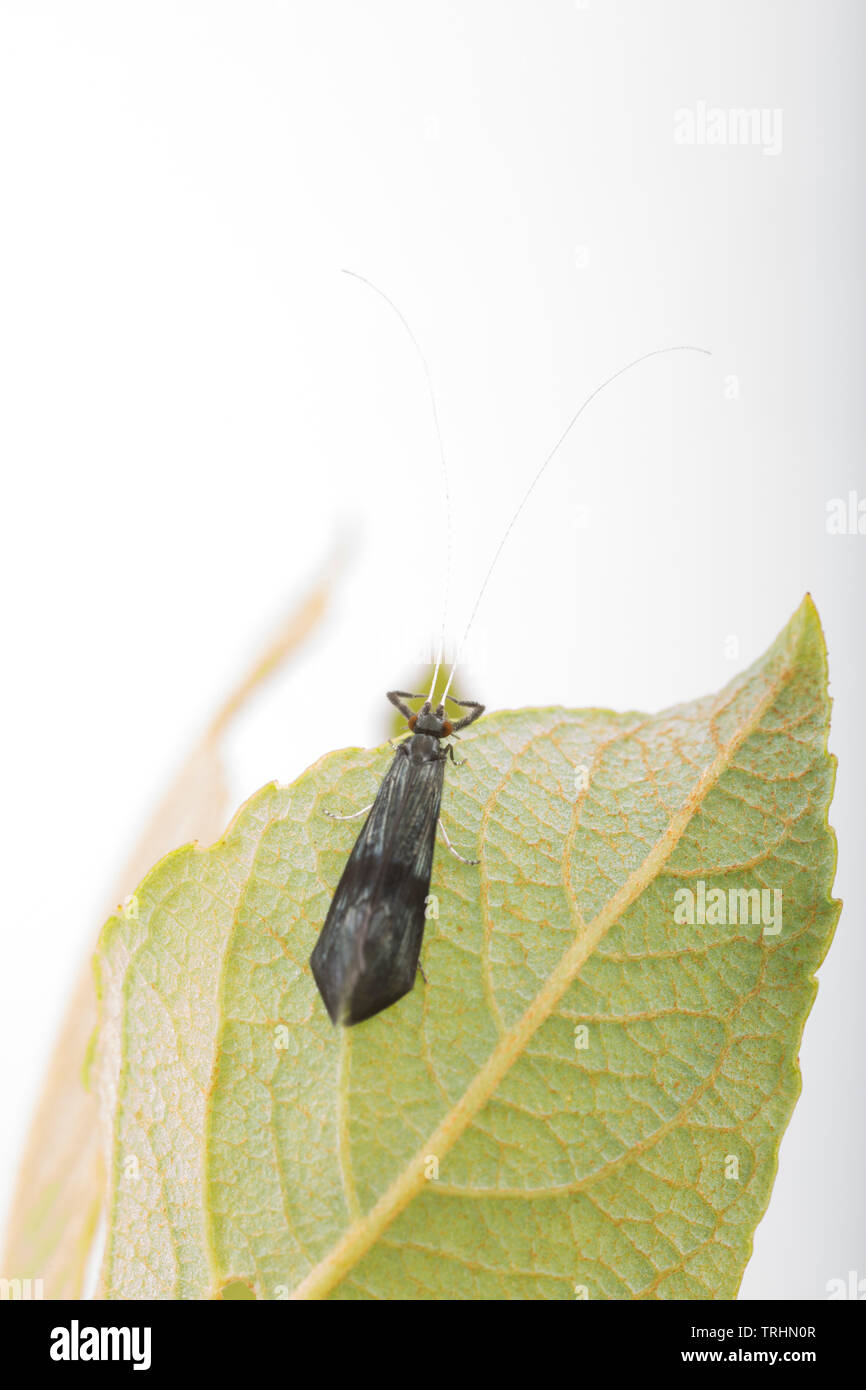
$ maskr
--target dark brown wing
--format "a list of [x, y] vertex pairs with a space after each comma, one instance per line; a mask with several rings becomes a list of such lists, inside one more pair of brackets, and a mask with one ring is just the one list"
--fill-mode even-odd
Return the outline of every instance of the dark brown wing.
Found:
[[425, 913], [444, 778], [444, 762], [438, 758], [422, 761], [412, 757], [403, 744], [391, 764], [341, 877], [311, 959], [312, 971], [332, 1021], [350, 1025], [375, 1015], [411, 990], [415, 981], [425, 922]]

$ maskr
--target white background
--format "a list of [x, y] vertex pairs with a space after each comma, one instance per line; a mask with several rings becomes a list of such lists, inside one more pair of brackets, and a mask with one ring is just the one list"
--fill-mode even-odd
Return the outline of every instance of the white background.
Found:
[[[699, 343], [715, 355], [674, 354], [642, 365], [592, 404], [539, 487], [506, 548], [467, 646], [462, 686], [493, 708], [554, 703], [654, 709], [716, 689], [763, 651], [810, 589], [824, 621], [830, 656], [842, 916], [802, 1045], [803, 1094], [782, 1145], [778, 1180], [742, 1288], [743, 1297], [823, 1298], [828, 1279], [866, 1272], [864, 1240], [864, 775], [863, 585], [866, 537], [826, 534], [827, 500], [866, 486], [863, 452], [862, 8], [854, 3], [605, 3], [156, 3], [4, 1], [0, 10], [0, 372], [3, 850], [0, 1199], [5, 1199], [70, 982], [92, 938], [119, 865], [184, 753], [280, 614], [317, 574], [341, 531], [356, 543], [328, 620], [288, 672], [259, 695], [230, 743], [234, 805], [270, 778], [290, 779], [328, 748], [382, 740], [385, 690], [409, 681], [440, 620], [445, 548], [440, 468], [423, 371], [395, 315], [341, 266], [369, 276], [397, 302], [424, 348], [438, 397], [454, 502], [453, 636], [459, 633], [504, 525], [539, 463], [585, 394], [633, 356], [671, 343]], [[677, 144], [674, 111], [701, 103], [782, 111], [782, 151]]]

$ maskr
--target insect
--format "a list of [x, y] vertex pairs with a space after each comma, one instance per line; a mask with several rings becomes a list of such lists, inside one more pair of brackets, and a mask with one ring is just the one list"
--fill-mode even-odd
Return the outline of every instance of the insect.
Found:
[[[428, 699], [417, 714], [404, 701], [424, 697], [402, 691], [390, 691], [387, 697], [407, 719], [410, 737], [397, 745], [395, 755], [340, 879], [310, 962], [313, 974], [333, 1023], [356, 1024], [387, 1008], [412, 989], [418, 969], [443, 787], [445, 764], [449, 756], [456, 765], [452, 744], [443, 742], [479, 718], [485, 707], [476, 701], [453, 701], [472, 711], [453, 722], [445, 717], [444, 703], [433, 709]], [[442, 826], [447, 845], [454, 851]]]
[[[346, 271], [373, 289], [398, 316], [414, 345], [426, 375], [440, 452], [447, 517], [447, 563], [441, 639], [430, 691], [417, 714], [404, 701], [425, 697], [402, 691], [390, 691], [387, 697], [408, 720], [408, 738], [399, 744], [373, 804], [354, 816], [370, 812], [341, 876], [309, 964], [332, 1022], [351, 1027], [391, 1006], [413, 988], [419, 966], [437, 826], [441, 827], [448, 848], [465, 863], [476, 864], [478, 860], [465, 860], [451, 845], [440, 819], [446, 760], [459, 765], [448, 739], [481, 717], [485, 707], [476, 701], [457, 701], [448, 695], [465, 642], [502, 549], [537, 483], [589, 403], [607, 386], [639, 363], [665, 352], [706, 349], [680, 347], [656, 349], [637, 358], [611, 375], [585, 399], [536, 473], [506, 529], [477, 596], [444, 691], [435, 708], [433, 702], [444, 647], [451, 538], [451, 504], [436, 403], [425, 358], [406, 320], [387, 295], [364, 277]], [[445, 716], [446, 698], [471, 711], [453, 722]]]

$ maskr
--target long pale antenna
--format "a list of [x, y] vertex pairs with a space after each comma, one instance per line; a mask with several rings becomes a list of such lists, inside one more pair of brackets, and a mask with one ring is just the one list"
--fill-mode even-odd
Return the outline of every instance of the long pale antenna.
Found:
[[677, 345], [651, 351], [641, 355], [616, 371], [592, 391], [585, 399], [571, 419], [538, 470], [507, 526], [482, 584], [458, 649], [442, 698], [443, 703], [451, 687], [464, 646], [483, 598], [490, 579], [509, 536], [539, 481], [584, 411], [600, 392], [633, 368], [654, 357], [677, 351], [692, 351], [712, 356], [709, 350], [689, 345]]
[[424, 354], [406, 318], [390, 297], [373, 282], [360, 273], [344, 268], [343, 273], [359, 281], [379, 295], [399, 319], [415, 349], [423, 369], [427, 386], [438, 445], [446, 508], [446, 573], [444, 589], [442, 619], [435, 667], [428, 700], [432, 702], [435, 686], [443, 663], [448, 610], [452, 560], [452, 508], [448, 473], [436, 399], [431, 374]]

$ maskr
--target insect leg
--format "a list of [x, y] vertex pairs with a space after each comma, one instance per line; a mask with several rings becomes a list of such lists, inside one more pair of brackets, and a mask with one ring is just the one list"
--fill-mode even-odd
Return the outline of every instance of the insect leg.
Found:
[[459, 730], [469, 725], [481, 716], [484, 712], [485, 706], [479, 702], [464, 700], [456, 700], [452, 697], [448, 697], [455, 703], [472, 711], [469, 715], [463, 717], [455, 722], [452, 727], [452, 732]]
[[387, 693], [387, 698], [404, 716], [407, 720], [412, 718], [414, 713], [405, 703], [405, 699], [412, 699], [425, 698], [421, 695], [403, 691], [391, 691]]
[[346, 815], [342, 815], [325, 810], [323, 814], [329, 818], [344, 821], [356, 818], [368, 812], [374, 803], [370, 803], [360, 810]]
[[477, 859], [470, 859], [463, 856], [455, 849], [451, 843], [441, 818], [439, 820], [439, 826], [447, 847], [454, 856], [463, 863], [469, 865], [477, 865], [480, 861]]

